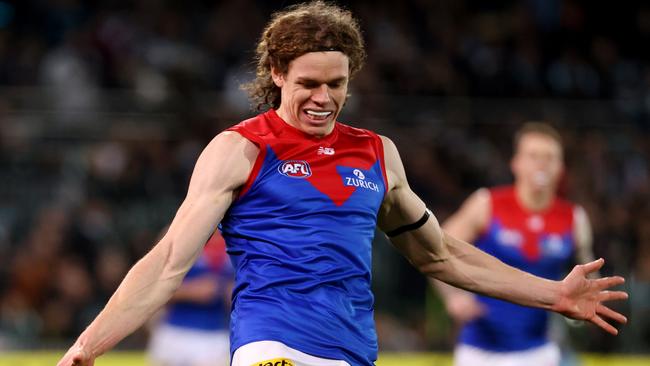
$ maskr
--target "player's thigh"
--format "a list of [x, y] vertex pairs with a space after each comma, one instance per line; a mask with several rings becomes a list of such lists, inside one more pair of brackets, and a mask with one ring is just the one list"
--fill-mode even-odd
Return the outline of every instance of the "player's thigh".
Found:
[[272, 341], [259, 341], [247, 344], [238, 348], [233, 355], [232, 366], [351, 366], [346, 361], [321, 358], [310, 355], [289, 347], [280, 342]]
[[200, 366], [227, 366], [229, 363], [229, 337], [227, 331], [217, 332], [212, 332], [200, 331], [165, 325], [161, 325], [154, 330], [150, 339], [148, 349], [148, 358], [152, 366], [179, 366], [183, 365]]
[[454, 366], [469, 366], [480, 365], [503, 366], [519, 366], [523, 365], [536, 366], [559, 366], [561, 358], [560, 350], [556, 344], [552, 343], [548, 343], [544, 345], [530, 350], [514, 352], [493, 352], [466, 345], [461, 345], [457, 346], [454, 352]]

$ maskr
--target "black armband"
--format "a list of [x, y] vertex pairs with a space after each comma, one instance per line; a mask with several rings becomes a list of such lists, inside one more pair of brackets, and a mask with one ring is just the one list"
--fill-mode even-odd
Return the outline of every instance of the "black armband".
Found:
[[408, 231], [412, 231], [418, 229], [425, 224], [428, 220], [431, 214], [429, 209], [425, 209], [423, 216], [419, 220], [414, 223], [402, 226], [385, 233], [389, 237], [393, 237], [401, 234]]

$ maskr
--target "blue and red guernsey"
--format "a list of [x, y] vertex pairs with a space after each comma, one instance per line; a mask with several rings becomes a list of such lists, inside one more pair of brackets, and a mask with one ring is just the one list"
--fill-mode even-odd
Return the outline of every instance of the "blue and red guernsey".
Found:
[[330, 134], [321, 138], [311, 136], [285, 123], [273, 109], [231, 128], [258, 146], [260, 151], [249, 179], [222, 221], [222, 230], [236, 274], [231, 321], [231, 350], [254, 341], [273, 340], [317, 357], [345, 360], [353, 365], [372, 365], [377, 356], [377, 341], [373, 317], [373, 296], [371, 292], [371, 245], [375, 230], [378, 212], [387, 187], [381, 139], [372, 132], [337, 123]]
[[[210, 301], [203, 303], [181, 301], [173, 302], [169, 306], [164, 319], [166, 323], [179, 327], [205, 331], [225, 331], [228, 327], [226, 313], [227, 305], [224, 300], [223, 291], [217, 291]], [[219, 283], [222, 288], [232, 281], [233, 271], [226, 253], [224, 240], [219, 232], [215, 232], [206, 244], [201, 255], [187, 273], [184, 282], [188, 282], [202, 277], [209, 276]]]
[[[572, 262], [574, 256], [573, 219], [574, 205], [569, 202], [556, 198], [547, 210], [540, 212], [531, 212], [523, 208], [516, 197], [514, 187], [508, 186], [490, 190], [492, 211], [489, 226], [476, 243], [477, 247], [512, 266], [545, 278], [560, 279]], [[543, 345], [548, 342], [548, 313], [543, 310], [526, 307], [483, 296], [478, 296], [486, 311], [482, 317], [468, 323], [463, 329], [460, 335], [460, 342], [491, 351], [500, 352], [520, 351]]]

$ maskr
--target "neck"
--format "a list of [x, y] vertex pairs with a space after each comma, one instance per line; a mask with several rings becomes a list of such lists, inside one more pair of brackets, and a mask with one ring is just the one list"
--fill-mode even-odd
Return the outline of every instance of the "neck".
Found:
[[280, 117], [282, 121], [289, 125], [298, 129], [300, 128], [300, 126], [296, 124], [291, 122], [291, 117], [289, 113], [282, 108], [282, 104], [275, 110], [276, 114]]
[[534, 189], [523, 184], [516, 184], [515, 189], [516, 195], [519, 201], [525, 209], [532, 211], [540, 211], [549, 207], [555, 197], [555, 189]]

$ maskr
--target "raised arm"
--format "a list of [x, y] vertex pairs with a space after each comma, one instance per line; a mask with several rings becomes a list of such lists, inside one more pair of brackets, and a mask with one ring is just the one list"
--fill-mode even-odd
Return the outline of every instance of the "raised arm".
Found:
[[[603, 301], [627, 298], [627, 293], [619, 291], [605, 291], [610, 287], [622, 284], [624, 280], [620, 276], [595, 280], [587, 280], [586, 275], [597, 270], [603, 265], [602, 259], [585, 265], [579, 265], [562, 281], [553, 281], [540, 278], [509, 266], [469, 244], [444, 233], [432, 215], [423, 225], [416, 229], [406, 231], [391, 238], [391, 242], [402, 252], [411, 263], [423, 273], [460, 288], [524, 305], [555, 311], [576, 319], [589, 320], [612, 334], [617, 334], [616, 328], [604, 321], [601, 316], [608, 317], [620, 322], [626, 322], [626, 318], [603, 305]], [[383, 138], [388, 184], [388, 192], [379, 214], [379, 225], [382, 230], [389, 232], [416, 222], [421, 218], [425, 209], [424, 203], [413, 193], [408, 185], [401, 160], [394, 144], [388, 138]]]
[[59, 362], [57, 366], [92, 366], [94, 359], [108, 350], [139, 327], [158, 309], [167, 302], [181, 283], [184, 276], [200, 254], [203, 246], [214, 231], [233, 200], [239, 188], [244, 184], [253, 165], [258, 152], [258, 148], [235, 132], [224, 132], [213, 139], [198, 159], [190, 182], [187, 194], [167, 232], [157, 244], [141, 259], [133, 266], [97, 318], [93, 321]]

